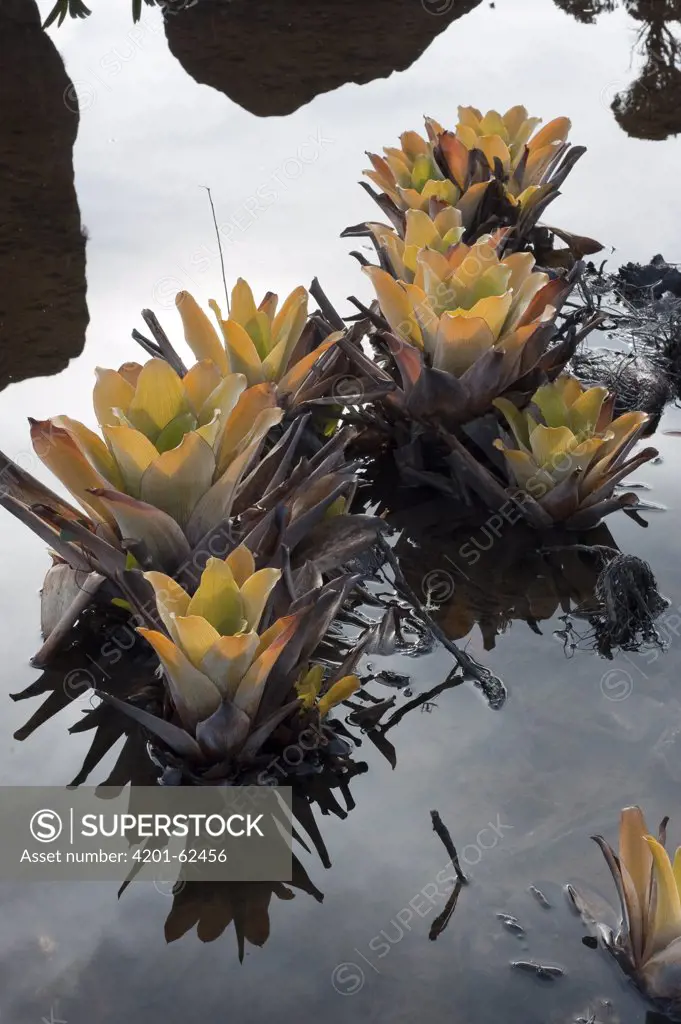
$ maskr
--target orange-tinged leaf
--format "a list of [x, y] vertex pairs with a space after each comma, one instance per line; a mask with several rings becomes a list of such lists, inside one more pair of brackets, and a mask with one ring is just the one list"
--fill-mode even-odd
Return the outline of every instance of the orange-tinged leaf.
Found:
[[97, 496], [89, 493], [91, 488], [106, 488], [110, 486], [108, 481], [96, 470], [68, 430], [56, 426], [49, 420], [41, 421], [29, 420], [31, 438], [34, 450], [44, 465], [53, 472], [67, 489], [93, 519], [115, 525], [115, 520], [106, 505], [101, 502]]
[[448, 131], [440, 135], [438, 140], [441, 152], [447, 166], [450, 175], [462, 193], [466, 186], [468, 181], [470, 152], [463, 143], [454, 133]]
[[566, 117], [558, 117], [548, 123], [533, 136], [527, 145], [531, 153], [535, 153], [539, 150], [555, 142], [565, 142], [571, 128], [571, 121]]

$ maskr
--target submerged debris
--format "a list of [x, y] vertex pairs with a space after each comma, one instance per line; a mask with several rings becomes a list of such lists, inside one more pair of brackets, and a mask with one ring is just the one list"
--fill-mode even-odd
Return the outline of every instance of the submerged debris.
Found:
[[648, 563], [633, 555], [619, 554], [603, 568], [596, 585], [595, 596], [602, 610], [589, 618], [595, 633], [596, 647], [600, 655], [612, 659], [613, 650], [638, 651], [649, 643], [662, 648], [662, 642], [655, 626], [655, 621], [668, 606], [669, 602], [660, 595], [654, 574]]
[[499, 912], [496, 916], [508, 930], [512, 932], [519, 937], [523, 937], [525, 934], [525, 930], [516, 917], [508, 914]]
[[551, 904], [542, 891], [537, 888], [536, 886], [531, 884], [528, 888], [528, 890], [540, 904], [543, 907], [547, 909], [551, 908]]
[[552, 981], [558, 977], [562, 977], [565, 972], [561, 967], [553, 965], [544, 965], [531, 961], [518, 960], [510, 962], [513, 968], [533, 973], [539, 978]]

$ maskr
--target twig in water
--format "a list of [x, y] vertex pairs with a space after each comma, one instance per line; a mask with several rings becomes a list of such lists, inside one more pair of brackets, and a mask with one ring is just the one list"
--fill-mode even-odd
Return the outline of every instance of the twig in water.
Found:
[[507, 695], [506, 688], [502, 680], [462, 650], [452, 641], [447, 636], [435, 621], [409, 584], [403, 574], [397, 558], [385, 537], [381, 536], [378, 540], [378, 544], [389, 562], [394, 574], [396, 588], [402, 591], [431, 632], [454, 657], [469, 677], [475, 680], [484, 694], [491, 708], [497, 710], [503, 706]]
[[432, 923], [429, 933], [429, 940], [435, 941], [447, 926], [455, 910], [459, 895], [463, 886], [462, 882], [459, 878], [441, 914]]
[[217, 222], [215, 210], [210, 187], [206, 186], [201, 186], [207, 191], [211, 208], [213, 221], [216, 233], [220, 259], [222, 276], [228, 316], [230, 315], [230, 303], [226, 279], [224, 260], [219, 229]]
[[466, 884], [468, 880], [461, 868], [457, 852], [447, 828], [442, 821], [438, 811], [436, 810], [431, 810], [431, 818], [433, 829], [436, 833], [443, 843], [450, 857], [458, 879], [461, 884]]

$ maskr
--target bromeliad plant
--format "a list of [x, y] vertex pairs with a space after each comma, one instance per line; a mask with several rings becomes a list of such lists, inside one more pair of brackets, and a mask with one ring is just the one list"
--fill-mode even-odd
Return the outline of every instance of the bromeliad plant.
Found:
[[[251, 288], [245, 280], [239, 278], [232, 291], [226, 320], [214, 299], [209, 302], [221, 335], [190, 293], [185, 291], [178, 292], [176, 304], [183, 323], [185, 339], [197, 359], [210, 361], [224, 377], [232, 373], [242, 373], [250, 386], [267, 383], [275, 387], [278, 403], [287, 408], [304, 400], [306, 380], [316, 383], [313, 372], [324, 354], [329, 353], [324, 365], [324, 378], [328, 380], [332, 368], [342, 354], [337, 344], [344, 334], [342, 330], [329, 330], [320, 338], [320, 320], [308, 320], [308, 293], [304, 287], [297, 287], [286, 299], [278, 311], [278, 296], [269, 291], [257, 307]], [[330, 380], [327, 391], [333, 386]]]
[[510, 485], [520, 488], [524, 512], [540, 526], [560, 522], [572, 529], [587, 529], [597, 523], [602, 517], [619, 508], [630, 508], [638, 502], [634, 493], [614, 495], [615, 487], [622, 479], [658, 454], [654, 448], [648, 448], [632, 457], [626, 458], [649, 424], [650, 416], [640, 412], [629, 412], [613, 420], [614, 398], [605, 388], [596, 387], [585, 390], [574, 377], [563, 375], [554, 382], [540, 387], [532, 397], [531, 404], [521, 412], [510, 400], [501, 398], [494, 403], [503, 414], [513, 434], [514, 444], [509, 437], [495, 441], [495, 447], [503, 454]]
[[196, 778], [210, 770], [212, 778], [236, 778], [240, 772], [252, 770], [260, 751], [283, 721], [290, 719], [289, 729], [315, 728], [333, 706], [351, 695], [359, 686], [359, 679], [343, 669], [329, 676], [321, 666], [309, 666], [308, 661], [355, 580], [348, 576], [303, 593], [309, 574], [301, 570], [293, 577], [293, 593], [289, 595], [290, 612], [262, 629], [268, 618], [273, 590], [280, 584], [282, 572], [269, 568], [256, 571], [251, 551], [242, 543], [224, 559], [209, 558], [193, 597], [171, 577], [159, 572], [145, 572], [164, 631], [138, 627], [138, 632], [154, 648], [162, 666], [168, 697], [162, 717], [103, 693], [102, 697], [133, 718], [161, 742], [162, 756]]
[[[536, 132], [541, 119], [529, 117], [525, 107], [515, 106], [502, 115], [493, 110], [483, 114], [474, 107], [459, 107], [459, 121], [454, 132], [447, 131], [431, 118], [426, 118], [427, 139], [412, 130], [400, 136], [400, 148], [386, 147], [383, 156], [368, 154], [373, 167], [364, 174], [382, 190], [377, 194], [367, 184], [362, 184], [386, 214], [399, 234], [404, 237], [406, 211], [419, 210], [433, 217], [445, 207], [453, 207], [459, 212], [468, 242], [499, 225], [514, 225], [514, 247], [524, 248], [541, 214], [559, 193], [559, 188], [585, 150], [582, 146], [570, 148], [567, 138], [571, 125], [567, 118], [560, 116]], [[366, 233], [366, 225], [347, 230], [348, 235]]]
[[42, 663], [59, 643], [68, 642], [69, 631], [88, 601], [96, 597], [136, 607], [139, 569], [167, 572], [191, 588], [210, 554], [232, 550], [235, 535], [246, 537], [260, 567], [282, 567], [285, 558], [307, 560], [320, 578], [371, 543], [380, 524], [371, 517], [347, 515], [356, 484], [352, 469], [345, 465], [344, 450], [354, 432], [342, 429], [310, 456], [302, 445], [310, 415], [300, 415], [262, 451], [267, 434], [282, 418], [273, 383], [248, 386], [244, 374], [221, 375], [212, 360], [202, 360], [186, 371], [174, 352], [176, 367], [156, 356], [144, 366], [129, 362], [118, 371], [100, 370], [93, 401], [103, 437], [69, 417], [32, 423], [31, 433], [36, 453], [80, 503], [81, 512], [4, 456], [0, 456], [3, 485], [0, 502], [48, 543], [58, 561], [49, 574], [60, 576], [60, 587], [44, 586], [43, 621], [49, 636], [36, 661]]
[[51, 469], [95, 523], [104, 525], [146, 545], [152, 558], [158, 545], [151, 519], [158, 523], [158, 516], [151, 509], [162, 512], [169, 539], [184, 534], [190, 543], [199, 541], [223, 510], [270, 428], [282, 419], [272, 388], [265, 385], [249, 388], [244, 374], [234, 373], [222, 378], [210, 359], [195, 364], [182, 379], [166, 361], [154, 357], [143, 366], [131, 362], [116, 370], [98, 370], [92, 400], [104, 440], [80, 422], [63, 415], [47, 421], [31, 421], [31, 437], [37, 456]]
[[[578, 337], [576, 333], [550, 347], [557, 312], [572, 288], [574, 277], [550, 279], [548, 275], [537, 270], [531, 253], [501, 254], [507, 231], [482, 236], [473, 246], [454, 240], [460, 231], [450, 211], [439, 213], [440, 225], [416, 210], [407, 214], [407, 235], [404, 243], [393, 235], [391, 244], [382, 236], [390, 270], [368, 265], [364, 269], [376, 291], [381, 313], [391, 331], [378, 334], [385, 339], [399, 371], [403, 389], [388, 396], [387, 403], [412, 419], [452, 429], [488, 412], [494, 399], [509, 390], [529, 396], [541, 381], [559, 373], [574, 350]], [[407, 279], [392, 276], [405, 272]]]
[[666, 1014], [678, 1014], [681, 1009], [681, 848], [677, 849], [673, 864], [665, 848], [668, 818], [662, 819], [657, 838], [650, 834], [640, 807], [634, 806], [621, 810], [618, 855], [601, 835], [592, 837], [601, 849], [614, 880], [620, 905], [621, 919], [617, 922], [603, 921], [601, 911], [591, 907], [588, 897], [570, 886], [568, 891], [586, 922], [595, 929], [606, 948], [643, 991]]

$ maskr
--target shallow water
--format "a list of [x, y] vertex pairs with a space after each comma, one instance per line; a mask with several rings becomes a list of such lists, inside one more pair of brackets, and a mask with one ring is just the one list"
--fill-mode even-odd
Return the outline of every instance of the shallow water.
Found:
[[[233, 924], [213, 943], [209, 924], [167, 945], [163, 928], [173, 900], [149, 885], [134, 886], [117, 902], [115, 885], [1, 887], [0, 1021], [27, 1024], [41, 1019], [80, 1022], [213, 1020], [228, 1014], [248, 1022], [274, 1016], [285, 1022], [322, 1016], [331, 1024], [355, 1020], [507, 1021], [512, 1024], [544, 1024], [597, 1015], [599, 1020], [643, 1022], [647, 1008], [604, 955], [581, 944], [584, 928], [565, 903], [563, 883], [580, 878], [614, 899], [601, 855], [588, 836], [601, 831], [614, 842], [619, 808], [639, 801], [652, 822], [669, 813], [671, 841], [681, 841], [681, 704], [676, 691], [681, 655], [678, 438], [657, 434], [663, 461], [636, 474], [667, 511], [650, 513], [647, 531], [618, 513], [607, 523], [620, 549], [648, 559], [671, 606], [663, 622], [669, 649], [605, 661], [584, 650], [567, 659], [552, 632], [562, 625], [557, 615], [540, 624], [542, 636], [516, 620], [487, 652], [477, 625], [468, 635], [469, 650], [508, 684], [510, 698], [494, 713], [469, 683], [442, 692], [428, 710], [411, 712], [389, 735], [398, 755], [394, 770], [365, 737], [358, 754], [370, 767], [350, 785], [356, 805], [344, 822], [330, 814], [319, 822], [333, 865], [324, 871], [315, 855], [303, 860], [324, 902], [298, 891], [292, 901], [270, 900], [270, 934], [262, 948], [249, 943], [239, 965]], [[339, 232], [373, 213], [357, 182], [367, 148], [378, 149], [428, 113], [447, 123], [455, 118], [457, 103], [502, 107], [521, 102], [546, 119], [565, 112], [573, 119], [572, 139], [589, 147], [551, 212], [551, 222], [602, 239], [613, 266], [659, 252], [678, 260], [681, 194], [673, 185], [681, 165], [681, 142], [632, 139], [617, 123], [609, 104], [640, 72], [648, 57], [635, 45], [640, 26], [622, 6], [583, 25], [549, 0], [479, 4], [452, 22], [454, 4], [430, 4], [433, 40], [408, 69], [359, 85], [350, 83], [320, 95], [287, 116], [259, 118], [222, 93], [192, 79], [169, 50], [159, 10], [145, 8], [140, 26], [132, 28], [127, 0], [101, 0], [91, 18], [50, 30], [78, 96], [80, 121], [74, 155], [76, 195], [87, 234], [87, 305], [90, 319], [84, 350], [61, 374], [15, 382], [0, 395], [3, 450], [46, 480], [30, 449], [25, 414], [40, 418], [66, 411], [89, 423], [92, 369], [138, 357], [129, 335], [143, 307], [153, 308], [172, 337], [180, 337], [173, 294], [186, 287], [202, 302], [223, 292], [205, 184], [210, 186], [224, 233], [227, 277], [245, 276], [259, 294], [270, 287], [284, 294], [317, 275], [343, 313], [347, 294], [368, 298], [368, 289]], [[38, 645], [38, 592], [48, 561], [43, 545], [5, 514], [0, 542], [6, 581], [0, 597], [6, 691], [18, 692], [38, 676], [27, 661]], [[5, 702], [0, 730], [3, 781], [13, 784], [66, 783], [74, 776], [88, 744], [65, 731], [89, 705], [78, 700], [21, 744], [12, 737], [40, 702]], [[436, 807], [449, 827], [471, 879], [445, 932], [430, 942], [428, 932], [450, 889], [444, 849], [430, 828], [429, 810]], [[399, 658], [397, 669], [411, 674], [410, 693], [417, 695], [444, 681], [453, 663], [440, 648], [419, 660]], [[266, 108], [273, 80], [251, 47], [252, 109]], [[23, 325], [4, 317], [3, 359], [21, 358], [24, 375], [42, 372], [26, 351], [11, 352]], [[516, 959], [561, 965], [566, 975], [549, 982], [510, 968]], [[79, 351], [83, 318], [58, 331], [64, 360]], [[443, 550], [430, 546], [421, 573], [441, 569]], [[519, 940], [496, 915], [516, 915], [526, 932]], [[253, 912], [250, 935], [260, 942], [266, 936], [262, 915]], [[671, 407], [660, 429], [681, 428], [681, 415]], [[534, 883], [553, 905], [546, 910], [527, 890]], [[75, 102], [68, 83], [56, 81], [67, 107]], [[78, 231], [72, 237], [75, 278], [79, 272]], [[48, 73], [38, 51], [29, 74]], [[297, 92], [282, 79], [280, 105]], [[111, 756], [96, 771], [93, 781], [104, 779]], [[215, 917], [218, 895], [208, 898]]]

